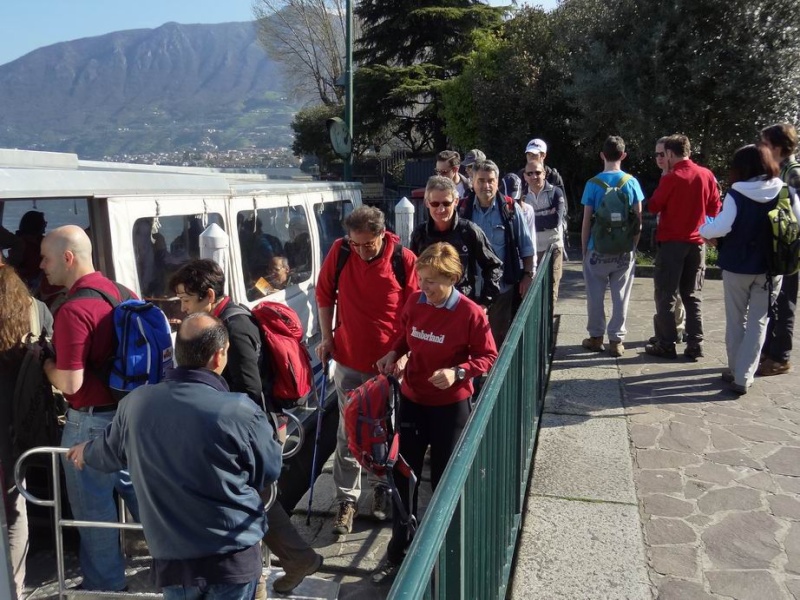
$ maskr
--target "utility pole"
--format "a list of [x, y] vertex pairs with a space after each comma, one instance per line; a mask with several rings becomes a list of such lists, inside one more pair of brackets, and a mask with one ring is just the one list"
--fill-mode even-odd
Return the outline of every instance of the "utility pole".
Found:
[[[345, 68], [345, 120], [352, 146], [354, 128], [353, 105], [353, 0], [346, 0], [346, 45]], [[352, 149], [344, 163], [344, 181], [352, 181], [353, 157]]]

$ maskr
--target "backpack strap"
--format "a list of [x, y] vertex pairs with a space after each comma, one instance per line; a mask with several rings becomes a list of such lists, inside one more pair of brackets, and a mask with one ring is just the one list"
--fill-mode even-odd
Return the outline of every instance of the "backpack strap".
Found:
[[616, 184], [612, 186], [604, 181], [598, 177], [593, 177], [588, 181], [597, 184], [605, 190], [608, 190], [615, 186], [618, 189], [622, 188], [633, 176], [629, 173], [625, 173]]
[[[407, 279], [405, 267], [403, 260], [403, 245], [398, 242], [394, 247], [391, 259], [392, 270], [396, 280], [403, 290], [406, 286]], [[349, 244], [345, 240], [342, 244], [339, 251], [334, 278], [334, 293], [338, 292], [339, 279], [344, 268], [352, 252]]]
[[800, 162], [792, 160], [786, 163], [781, 169], [779, 175], [781, 179], [784, 183], [788, 183], [787, 179], [788, 175], [792, 170], [796, 168], [800, 168]]
[[352, 251], [350, 246], [346, 239], [344, 239], [339, 249], [339, 253], [337, 257], [337, 261], [334, 279], [334, 295], [338, 292], [339, 279]]
[[115, 281], [114, 283], [120, 294], [121, 300], [118, 300], [108, 293], [98, 289], [89, 287], [84, 287], [79, 289], [66, 300], [69, 301], [84, 298], [95, 298], [100, 297], [114, 308], [120, 304], [120, 302], [130, 299], [132, 296], [131, 292], [125, 287]]
[[593, 183], [599, 186], [605, 190], [607, 190], [611, 188], [609, 184], [602, 180], [597, 177], [594, 177], [589, 180], [590, 183]]

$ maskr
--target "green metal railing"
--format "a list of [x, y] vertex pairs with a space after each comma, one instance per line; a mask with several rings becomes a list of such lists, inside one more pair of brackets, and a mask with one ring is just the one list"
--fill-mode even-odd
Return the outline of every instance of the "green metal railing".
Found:
[[515, 551], [543, 403], [548, 381], [553, 343], [552, 292], [552, 261], [550, 250], [544, 257], [532, 286], [521, 305], [468, 423], [427, 509], [389, 595], [388, 599], [492, 599], [505, 597]]

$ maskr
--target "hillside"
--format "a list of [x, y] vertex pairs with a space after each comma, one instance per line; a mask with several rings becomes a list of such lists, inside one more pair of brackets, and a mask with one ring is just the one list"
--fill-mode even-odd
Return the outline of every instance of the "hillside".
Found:
[[157, 28], [117, 32], [43, 47], [0, 67], [0, 147], [5, 147], [76, 152], [86, 159], [115, 154], [198, 149], [231, 149], [253, 146], [260, 148], [291, 145], [290, 123], [295, 107], [282, 95], [280, 70], [269, 60], [257, 42], [252, 22], [208, 25], [183, 25], [171, 22]]

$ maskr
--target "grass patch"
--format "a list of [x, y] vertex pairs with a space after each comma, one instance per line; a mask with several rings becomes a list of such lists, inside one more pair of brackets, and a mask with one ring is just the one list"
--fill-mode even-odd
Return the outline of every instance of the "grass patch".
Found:
[[[654, 266], [655, 262], [655, 251], [638, 251], [637, 249], [635, 261], [636, 265], [645, 266]], [[718, 251], [716, 247], [706, 246], [706, 266], [710, 266], [712, 267], [717, 266], [718, 256]]]

